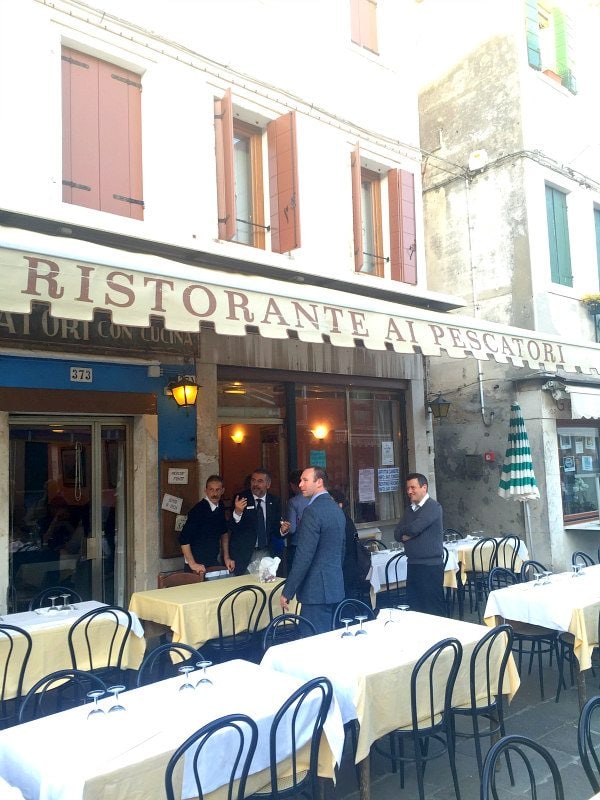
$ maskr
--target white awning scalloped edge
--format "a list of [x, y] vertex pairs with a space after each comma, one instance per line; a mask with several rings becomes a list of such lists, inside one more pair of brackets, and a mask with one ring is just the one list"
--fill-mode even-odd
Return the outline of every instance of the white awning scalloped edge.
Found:
[[571, 404], [571, 415], [572, 419], [600, 419], [600, 387], [566, 386], [565, 389], [568, 393]]
[[[147, 328], [151, 317], [161, 317], [169, 330], [197, 333], [202, 322], [212, 323], [219, 335], [245, 336], [250, 325], [264, 337], [282, 339], [295, 336], [302, 341], [319, 343], [330, 341], [333, 345], [350, 347], [360, 345], [373, 350], [392, 349], [400, 354], [420, 352], [429, 357], [445, 353], [454, 358], [472, 357], [536, 369], [600, 374], [600, 346], [571, 343], [558, 337], [533, 335], [528, 330], [498, 325], [473, 318], [429, 311], [314, 286], [215, 271], [152, 256], [138, 255], [90, 244], [19, 231], [21, 240], [26, 236], [31, 250], [13, 246], [3, 229], [0, 250], [3, 289], [0, 298], [0, 312], [29, 314], [32, 302], [49, 303], [53, 316], [76, 320], [91, 320], [96, 310], [110, 312], [114, 324]], [[78, 246], [86, 260], [76, 255]]]

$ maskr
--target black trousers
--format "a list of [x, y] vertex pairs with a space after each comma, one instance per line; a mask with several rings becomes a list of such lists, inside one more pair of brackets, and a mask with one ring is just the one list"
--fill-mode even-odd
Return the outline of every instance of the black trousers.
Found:
[[444, 574], [444, 564], [434, 565], [411, 564], [409, 560], [407, 567], [407, 603], [411, 610], [445, 617], [445, 607], [443, 586]]

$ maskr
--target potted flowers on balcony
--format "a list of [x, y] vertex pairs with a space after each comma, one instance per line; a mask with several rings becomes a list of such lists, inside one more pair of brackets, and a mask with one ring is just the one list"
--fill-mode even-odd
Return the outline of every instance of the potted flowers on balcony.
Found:
[[594, 294], [587, 294], [582, 297], [581, 301], [592, 318], [593, 318], [595, 327], [595, 337], [597, 342], [600, 342], [600, 293]]

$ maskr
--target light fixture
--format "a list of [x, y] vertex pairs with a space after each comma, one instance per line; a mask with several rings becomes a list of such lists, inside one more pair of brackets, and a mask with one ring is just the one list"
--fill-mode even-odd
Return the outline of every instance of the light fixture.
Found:
[[311, 431], [314, 437], [319, 440], [323, 440], [329, 434], [329, 429], [326, 425], [321, 423], [316, 425]]
[[437, 397], [429, 402], [429, 407], [434, 418], [438, 419], [447, 418], [451, 403], [442, 397], [441, 393], [438, 393]]
[[245, 438], [245, 432], [241, 429], [236, 429], [230, 436], [231, 440], [238, 446], [242, 444]]
[[246, 395], [246, 390], [241, 382], [236, 381], [227, 386], [223, 391], [224, 394], [235, 395]]
[[177, 381], [173, 381], [168, 384], [166, 388], [166, 393], [172, 395], [175, 401], [179, 407], [187, 407], [194, 406], [196, 402], [199, 387], [195, 380], [194, 376], [186, 375], [178, 376]]

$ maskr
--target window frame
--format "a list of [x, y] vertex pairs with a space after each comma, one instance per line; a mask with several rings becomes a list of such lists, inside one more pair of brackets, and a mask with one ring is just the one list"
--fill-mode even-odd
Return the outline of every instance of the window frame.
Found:
[[[250, 226], [252, 233], [252, 243], [241, 241], [237, 238], [239, 229], [240, 220], [236, 215], [235, 224], [235, 231], [232, 241], [259, 249], [265, 249], [266, 235], [264, 200], [264, 180], [262, 151], [264, 131], [257, 127], [233, 117], [233, 135], [234, 141], [236, 134], [245, 138], [249, 141], [249, 150], [251, 185], [250, 197], [252, 206], [251, 211], [252, 220], [244, 220], [243, 223]], [[236, 210], [237, 208], [237, 190], [238, 181], [235, 171], [235, 158], [234, 161], [234, 191], [236, 198]], [[235, 151], [235, 141], [232, 145]]]
[[[362, 264], [359, 272], [377, 277], [384, 277], [384, 265], [386, 261], [383, 244], [382, 208], [381, 175], [364, 167], [360, 167], [360, 180], [361, 190], [360, 194], [361, 216], [362, 225], [361, 230]], [[371, 201], [370, 230], [373, 243], [373, 254], [365, 251], [365, 230], [366, 218], [362, 200], [365, 183], [368, 184]], [[374, 270], [367, 269], [367, 258], [373, 264]]]
[[[561, 502], [563, 513], [563, 522], [566, 526], [598, 520], [600, 514], [600, 493], [596, 482], [596, 503], [599, 507], [594, 510], [589, 510], [566, 514], [564, 507], [564, 488], [565, 476], [564, 463], [566, 450], [573, 461], [573, 469], [569, 471], [573, 473], [575, 482], [578, 478], [597, 478], [598, 473], [591, 470], [589, 476], [585, 474], [586, 470], [577, 470], [577, 459], [582, 460], [585, 455], [590, 456], [593, 451], [592, 458], [598, 461], [599, 457], [600, 425], [593, 420], [558, 420], [556, 430], [560, 482], [561, 480]], [[569, 447], [562, 447], [562, 440], [568, 436], [570, 440], [577, 438], [583, 439], [583, 450], [578, 453], [574, 443]], [[595, 441], [595, 451], [587, 447], [589, 437]], [[596, 430], [596, 435], [592, 437], [587, 436], [585, 429]]]
[[378, 56], [379, 54], [377, 35], [377, 0], [350, 0], [351, 36], [351, 41], [358, 46]]

